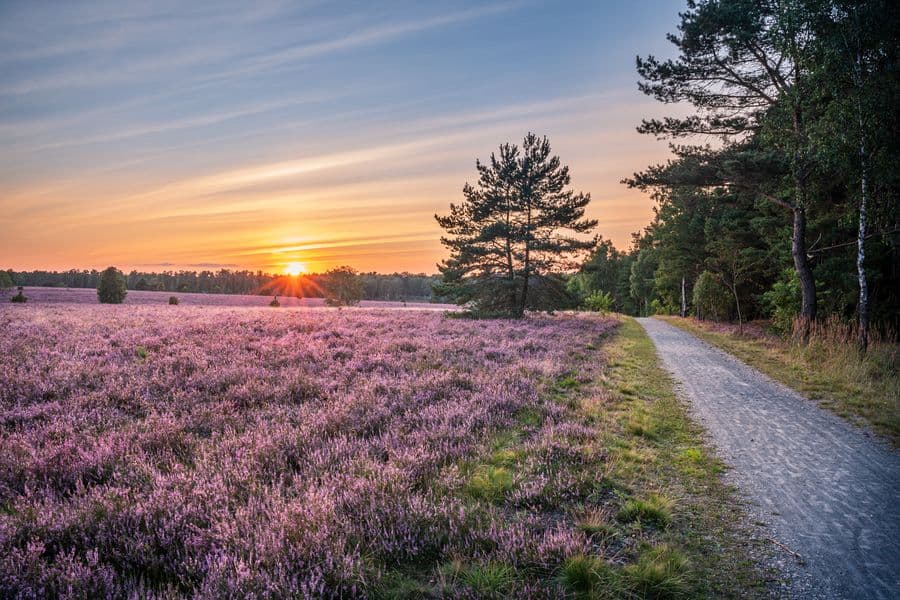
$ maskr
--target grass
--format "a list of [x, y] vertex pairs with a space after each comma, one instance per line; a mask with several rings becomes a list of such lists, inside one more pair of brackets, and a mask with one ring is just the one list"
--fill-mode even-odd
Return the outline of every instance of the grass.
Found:
[[895, 447], [900, 445], [900, 364], [900, 348], [896, 343], [874, 342], [865, 356], [861, 355], [841, 324], [832, 322], [814, 327], [807, 344], [763, 332], [755, 327], [745, 328], [749, 333], [738, 334], [735, 327], [717, 325], [693, 319], [665, 316], [662, 320], [689, 332], [709, 343], [722, 349], [778, 381], [819, 402], [822, 406], [855, 423], [870, 426], [872, 430], [888, 439]]
[[647, 523], [660, 527], [665, 527], [672, 521], [671, 509], [675, 501], [663, 495], [652, 492], [647, 499], [632, 498], [627, 500], [617, 516], [620, 521]]
[[615, 521], [620, 525], [618, 536], [635, 544], [628, 549], [632, 559], [617, 572], [617, 585], [628, 594], [649, 598], [714, 597], [765, 597], [766, 574], [759, 571], [749, 556], [764, 547], [735, 517], [743, 511], [732, 490], [719, 479], [724, 467], [706, 447], [702, 430], [689, 418], [686, 407], [677, 398], [670, 376], [661, 368], [652, 341], [634, 319], [624, 319], [617, 336], [604, 348], [610, 361], [602, 383], [609, 398], [595, 407], [595, 418], [609, 424], [603, 437], [614, 467], [606, 477], [621, 502]]

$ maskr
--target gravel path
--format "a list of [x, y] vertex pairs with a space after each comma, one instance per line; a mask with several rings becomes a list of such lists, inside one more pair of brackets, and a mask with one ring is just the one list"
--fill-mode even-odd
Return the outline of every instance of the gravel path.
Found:
[[776, 544], [778, 566], [789, 580], [777, 593], [789, 598], [900, 598], [900, 454], [747, 365], [676, 327], [655, 319], [637, 319], [651, 337], [664, 364], [678, 379], [695, 415], [708, 430], [721, 458], [731, 466], [728, 477], [751, 502], [754, 517], [766, 523], [772, 539], [800, 555], [802, 562]]

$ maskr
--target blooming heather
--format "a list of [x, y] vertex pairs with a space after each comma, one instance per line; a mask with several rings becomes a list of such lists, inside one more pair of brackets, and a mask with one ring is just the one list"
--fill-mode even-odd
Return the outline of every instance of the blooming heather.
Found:
[[[587, 541], [568, 519], [546, 518], [547, 511], [586, 485], [569, 466], [583, 459], [576, 448], [593, 430], [567, 421], [565, 411], [544, 392], [571, 368], [573, 349], [581, 349], [615, 325], [611, 319], [560, 316], [511, 321], [453, 320], [433, 311], [317, 311], [185, 306], [38, 304], [0, 306], [0, 597], [364, 597], [370, 595], [386, 572], [410, 564], [437, 564], [460, 558], [479, 564], [503, 564], [526, 573], [549, 574], [568, 556], [585, 550]], [[502, 506], [464, 496], [465, 465], [484, 455], [491, 438], [516, 425], [522, 413], [539, 414], [527, 439], [528, 458]], [[522, 596], [553, 596], [556, 592], [525, 577], [519, 591]]]

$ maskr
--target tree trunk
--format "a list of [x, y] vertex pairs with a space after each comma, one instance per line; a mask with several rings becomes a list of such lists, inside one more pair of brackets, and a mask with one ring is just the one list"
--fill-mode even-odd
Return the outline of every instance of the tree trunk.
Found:
[[739, 296], [737, 290], [736, 285], [731, 287], [736, 302], [736, 306], [737, 314], [739, 322], [739, 334], [743, 335], [743, 325], [741, 309], [740, 305]]
[[794, 265], [801, 285], [801, 309], [800, 313], [801, 327], [801, 334], [804, 339], [808, 336], [810, 324], [816, 319], [816, 287], [806, 249], [806, 220], [805, 209], [799, 202], [793, 209], [792, 254]]
[[[865, 269], [865, 241], [867, 226], [868, 194], [868, 161], [862, 104], [858, 94], [856, 105], [860, 139], [859, 144], [859, 150], [861, 173], [861, 194], [859, 212], [859, 221], [857, 247], [857, 269], [859, 288], [858, 316], [859, 320], [858, 342], [861, 352], [867, 351], [869, 328], [869, 304], [867, 280]], [[861, 93], [863, 79], [862, 50], [857, 45], [855, 72], [855, 81], [857, 88], [857, 94]]]
[[681, 308], [680, 315], [683, 319], [686, 315], [686, 309], [685, 286], [685, 279], [683, 275], [681, 283]]
[[857, 247], [857, 267], [859, 287], [859, 293], [858, 314], [859, 322], [858, 341], [861, 352], [867, 351], [869, 329], [868, 306], [869, 302], [867, 280], [865, 269], [865, 241], [867, 226], [868, 181], [866, 148], [865, 150], [864, 138], [860, 141], [861, 177], [861, 195], [859, 213], [859, 221]]

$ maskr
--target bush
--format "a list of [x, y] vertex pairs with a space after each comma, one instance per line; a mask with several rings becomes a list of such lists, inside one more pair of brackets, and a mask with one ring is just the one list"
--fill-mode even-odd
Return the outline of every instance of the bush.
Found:
[[120, 304], [124, 301], [127, 294], [126, 287], [126, 281], [123, 273], [114, 267], [110, 266], [101, 273], [98, 289], [98, 299], [100, 303], [116, 304]]
[[801, 304], [801, 291], [799, 279], [796, 274], [795, 270], [791, 268], [784, 271], [782, 280], [775, 283], [770, 290], [764, 293], [761, 301], [771, 317], [774, 328], [783, 335], [791, 333], [794, 321], [800, 310]]
[[168, 304], [171, 305], [178, 305], [180, 301], [179, 301], [178, 297], [174, 296], [170, 296], [168, 300]]
[[272, 301], [269, 304], [270, 307], [280, 307], [280, 303], [277, 296], [274, 296]]
[[26, 303], [28, 298], [24, 295], [22, 286], [18, 286], [18, 293], [10, 299], [11, 302], [16, 303]]
[[611, 311], [613, 306], [613, 298], [611, 293], [598, 290], [584, 298], [583, 303], [588, 310], [605, 314]]
[[355, 269], [348, 266], [342, 266], [329, 270], [324, 274], [323, 283], [326, 304], [330, 306], [350, 306], [358, 304], [361, 300], [364, 292], [363, 283]]
[[714, 274], [708, 271], [703, 271], [695, 282], [693, 293], [693, 302], [698, 311], [699, 318], [707, 320], [710, 316], [714, 320], [718, 321], [726, 316], [732, 304], [732, 298], [727, 290], [718, 280]]

